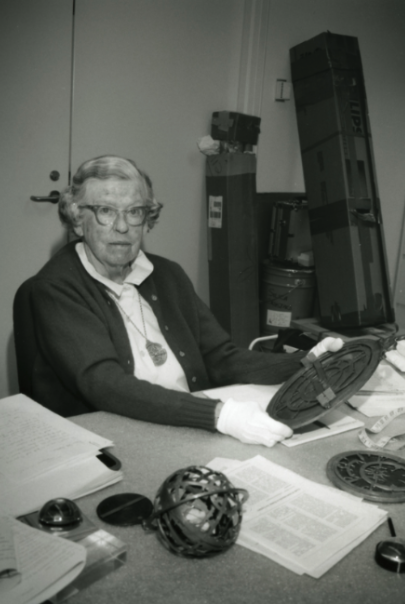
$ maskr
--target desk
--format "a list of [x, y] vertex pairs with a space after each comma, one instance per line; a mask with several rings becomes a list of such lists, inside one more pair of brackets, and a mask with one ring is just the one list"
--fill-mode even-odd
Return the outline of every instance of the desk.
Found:
[[[146, 534], [141, 527], [120, 528], [105, 524], [97, 518], [95, 510], [99, 502], [112, 494], [124, 492], [136, 492], [146, 495], [153, 501], [156, 491], [169, 474], [188, 465], [204, 465], [217, 456], [246, 460], [258, 454], [322, 484], [330, 484], [325, 471], [327, 461], [338, 452], [362, 448], [358, 442], [356, 430], [290, 449], [279, 444], [270, 449], [262, 446], [245, 445], [227, 436], [193, 429], [162, 426], [138, 421], [102, 412], [72, 418], [76, 423], [114, 441], [116, 445], [114, 452], [123, 462], [124, 481], [78, 501], [83, 512], [99, 526], [124, 541], [128, 545], [127, 564], [92, 585], [69, 600], [73, 604], [259, 604], [270, 602], [274, 604], [386, 604], [405, 604], [405, 574], [398, 575], [384, 570], [376, 565], [373, 558], [376, 544], [390, 535], [386, 522], [354, 550], [319, 579], [298, 575], [262, 556], [237, 545], [224, 553], [212, 558], [188, 559], [176, 556], [165, 549], [154, 534]], [[405, 536], [405, 504], [379, 504], [390, 512], [398, 535]]]

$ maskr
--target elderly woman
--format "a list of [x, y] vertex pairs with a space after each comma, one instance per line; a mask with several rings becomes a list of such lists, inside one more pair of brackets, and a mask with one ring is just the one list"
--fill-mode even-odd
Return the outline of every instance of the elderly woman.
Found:
[[[159, 216], [161, 205], [155, 199], [149, 177], [130, 160], [114, 156], [102, 156], [82, 163], [73, 179], [73, 184], [62, 193], [59, 205], [60, 219], [79, 237], [57, 253], [32, 280], [32, 299], [39, 349], [34, 376], [34, 398], [53, 411], [68, 416], [96, 410], [103, 410], [146, 421], [220, 431], [243, 441], [270, 445], [291, 435], [290, 428], [273, 420], [254, 402], [219, 401], [193, 396], [192, 392], [235, 383], [280, 384], [298, 370], [303, 353], [287, 354], [263, 353], [237, 348], [219, 325], [207, 307], [197, 296], [190, 281], [178, 264], [156, 255], [142, 252], [144, 232], [153, 227]], [[340, 347], [339, 341], [330, 339], [326, 347], [331, 350]]]

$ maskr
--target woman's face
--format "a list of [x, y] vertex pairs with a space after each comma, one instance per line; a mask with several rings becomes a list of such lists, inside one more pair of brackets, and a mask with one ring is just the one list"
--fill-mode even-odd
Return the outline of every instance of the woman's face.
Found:
[[[83, 238], [85, 249], [90, 262], [101, 275], [119, 283], [123, 283], [123, 280], [130, 271], [130, 266], [137, 256], [141, 246], [144, 226], [128, 226], [124, 214], [118, 214], [115, 223], [107, 226], [99, 224], [93, 211], [88, 209], [83, 209], [83, 218], [81, 223], [75, 230], [76, 234]], [[78, 205], [102, 205], [109, 206], [118, 210], [125, 210], [134, 205], [143, 205], [141, 183], [113, 178], [106, 180], [92, 179], [87, 181], [85, 197]]]

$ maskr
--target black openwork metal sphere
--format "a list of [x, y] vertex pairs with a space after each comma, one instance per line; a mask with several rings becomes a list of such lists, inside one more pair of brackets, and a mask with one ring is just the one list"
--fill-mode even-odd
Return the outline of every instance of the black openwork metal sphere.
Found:
[[159, 538], [170, 551], [183, 556], [200, 557], [209, 556], [225, 550], [234, 544], [238, 536], [242, 519], [242, 505], [249, 495], [246, 490], [234, 488], [224, 474], [203, 466], [191, 466], [175, 472], [166, 479], [158, 491], [154, 502], [153, 523], [157, 525]]

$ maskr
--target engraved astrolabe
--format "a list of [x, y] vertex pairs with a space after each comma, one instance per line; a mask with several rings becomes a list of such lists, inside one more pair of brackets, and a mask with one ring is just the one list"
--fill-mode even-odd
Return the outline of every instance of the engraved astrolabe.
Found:
[[405, 459], [397, 456], [377, 451], [365, 451], [359, 450], [344, 452], [333, 457], [327, 463], [327, 476], [335, 486], [350, 493], [371, 501], [389, 503], [405, 502]]
[[287, 381], [283, 385], [274, 396], [267, 407], [267, 413], [273, 418], [295, 429], [311, 423], [349, 399], [365, 384], [375, 371], [384, 354], [385, 350], [383, 341], [371, 338], [363, 337], [345, 343], [338, 352], [327, 352], [316, 358], [310, 353], [301, 361], [304, 366]]

